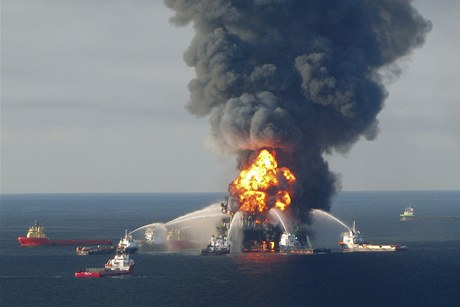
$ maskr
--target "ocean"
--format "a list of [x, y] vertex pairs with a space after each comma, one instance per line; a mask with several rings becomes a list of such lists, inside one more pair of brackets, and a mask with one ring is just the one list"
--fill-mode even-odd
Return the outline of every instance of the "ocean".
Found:
[[[153, 222], [165, 222], [215, 203], [220, 203], [225, 195], [221, 193], [131, 194], [52, 194], [0, 195], [0, 306], [460, 306], [460, 191], [400, 191], [394, 192], [341, 192], [333, 201], [330, 213], [349, 226], [354, 220], [369, 243], [394, 243], [407, 245], [410, 250], [403, 252], [350, 253], [335, 252], [323, 255], [288, 255], [276, 253], [243, 253], [212, 257], [201, 257], [198, 250], [183, 252], [139, 252], [132, 256], [136, 264], [133, 276], [92, 279], [75, 279], [74, 272], [80, 268], [102, 266], [110, 256], [77, 256], [74, 247], [44, 247], [28, 248], [20, 247], [17, 240], [36, 221], [45, 226], [46, 232], [50, 238], [108, 238], [117, 242], [126, 229], [132, 230]], [[343, 226], [326, 218], [317, 218], [312, 240], [319, 244], [337, 246]], [[411, 204], [419, 220], [400, 222], [399, 214]]]

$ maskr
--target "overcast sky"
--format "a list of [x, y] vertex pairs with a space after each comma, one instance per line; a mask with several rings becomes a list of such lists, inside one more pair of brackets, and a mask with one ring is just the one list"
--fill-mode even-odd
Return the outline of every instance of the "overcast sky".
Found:
[[[220, 155], [207, 148], [205, 141], [209, 128], [208, 118], [195, 118], [184, 109], [188, 98], [187, 82], [194, 77], [194, 71], [186, 66], [181, 57], [193, 35], [192, 27], [177, 28], [167, 21], [173, 14], [158, 0], [117, 1], [23, 0], [1, 0], [1, 193], [130, 192], [201, 192], [226, 191], [229, 183], [236, 177], [235, 157]], [[460, 47], [460, 0], [416, 0], [413, 5], [434, 24], [425, 44], [402, 62], [403, 72], [399, 78], [388, 81], [389, 96], [379, 118], [381, 132], [375, 141], [359, 141], [346, 156], [336, 154], [327, 157], [331, 170], [341, 174], [343, 190], [397, 190], [460, 189], [460, 62], [458, 58]]]

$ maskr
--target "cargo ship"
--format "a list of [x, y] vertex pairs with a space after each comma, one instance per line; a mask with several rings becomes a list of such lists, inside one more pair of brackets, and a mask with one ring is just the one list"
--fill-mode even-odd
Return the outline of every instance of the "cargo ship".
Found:
[[134, 260], [130, 259], [128, 254], [122, 253], [118, 253], [115, 257], [111, 259], [107, 262], [103, 268], [88, 268], [75, 272], [75, 278], [97, 278], [102, 277], [113, 276], [128, 275], [133, 273], [134, 267]]
[[365, 241], [359, 230], [357, 230], [355, 221], [354, 220], [352, 227], [349, 231], [343, 233], [342, 241], [338, 243], [342, 247], [342, 251], [349, 252], [377, 252], [381, 251], [385, 252], [398, 251], [404, 251], [408, 249], [405, 245], [389, 244], [370, 244]]
[[406, 207], [403, 213], [400, 214], [400, 219], [401, 221], [414, 220], [416, 217], [414, 213], [414, 209], [413, 208], [409, 206], [410, 207]]
[[29, 247], [34, 246], [58, 246], [97, 245], [111, 245], [113, 241], [102, 239], [82, 239], [78, 240], [72, 239], [51, 239], [46, 235], [44, 231], [44, 227], [35, 222], [33, 226], [30, 227], [25, 237], [22, 236], [18, 237], [18, 241], [21, 246]]

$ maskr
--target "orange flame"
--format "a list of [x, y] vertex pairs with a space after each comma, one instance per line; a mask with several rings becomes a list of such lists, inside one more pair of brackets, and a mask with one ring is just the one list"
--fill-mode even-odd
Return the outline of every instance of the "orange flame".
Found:
[[296, 180], [294, 175], [287, 167], [278, 168], [278, 164], [276, 160], [275, 153], [265, 149], [262, 149], [254, 162], [248, 168], [241, 171], [238, 177], [230, 184], [229, 189], [231, 195], [239, 200], [240, 206], [240, 210], [254, 213], [259, 212], [261, 213], [269, 209], [269, 207], [275, 207], [281, 210], [285, 210], [291, 203], [291, 197], [287, 190]]

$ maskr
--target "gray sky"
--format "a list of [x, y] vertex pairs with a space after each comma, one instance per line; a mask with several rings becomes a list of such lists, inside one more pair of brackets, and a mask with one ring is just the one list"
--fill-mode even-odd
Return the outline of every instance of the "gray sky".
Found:
[[[195, 118], [184, 109], [188, 98], [187, 82], [194, 77], [194, 71], [186, 66], [181, 57], [193, 35], [192, 28], [176, 28], [167, 21], [172, 14], [159, 0], [143, 1], [2, 0], [1, 15], [1, 193], [92, 192], [200, 192], [225, 191], [236, 175], [234, 156], [220, 156], [206, 147], [205, 141], [209, 128], [208, 118]], [[388, 81], [389, 96], [379, 118], [381, 132], [375, 141], [359, 141], [345, 157], [337, 154], [327, 157], [332, 171], [341, 173], [343, 190], [460, 189], [460, 62], [457, 55], [460, 49], [460, 1], [416, 0], [413, 5], [434, 24], [424, 46], [400, 63], [404, 70], [399, 78]]]

